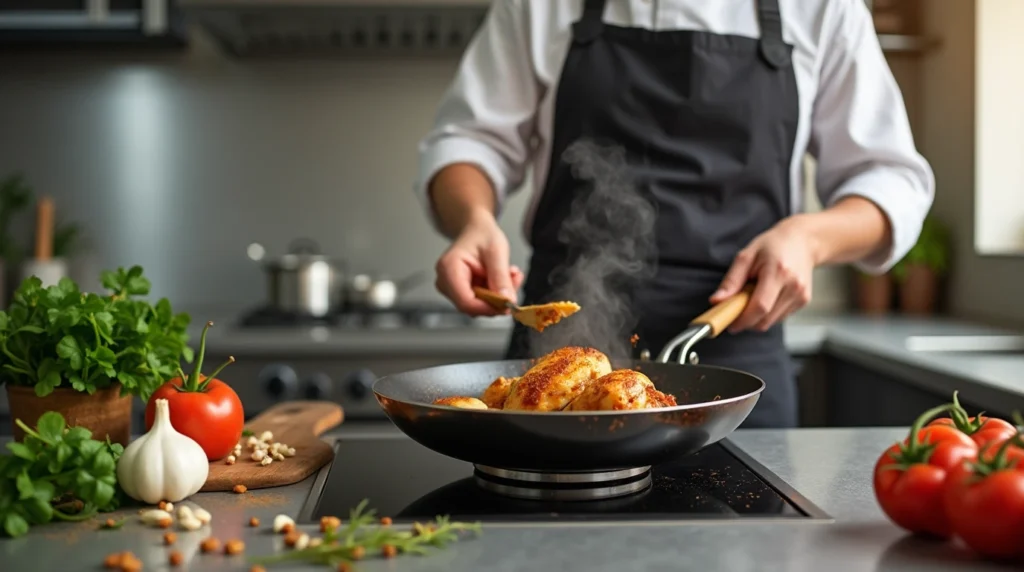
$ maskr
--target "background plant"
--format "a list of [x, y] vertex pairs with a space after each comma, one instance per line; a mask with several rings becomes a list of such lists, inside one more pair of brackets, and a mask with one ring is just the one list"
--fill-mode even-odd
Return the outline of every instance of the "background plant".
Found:
[[0, 181], [0, 258], [15, 264], [20, 259], [23, 253], [11, 234], [11, 224], [14, 216], [28, 207], [32, 199], [33, 194], [32, 189], [21, 174], [13, 174]]
[[185, 313], [174, 314], [169, 301], [161, 298], [155, 306], [137, 297], [149, 294], [150, 283], [138, 265], [128, 270], [104, 271], [101, 278], [108, 295], [82, 293], [75, 282], [67, 278], [48, 288], [42, 288], [39, 278], [26, 279], [14, 294], [13, 301], [6, 312], [0, 312], [0, 350], [2, 354], [0, 382], [34, 387], [36, 395], [45, 396], [58, 387], [69, 386], [75, 390], [91, 394], [118, 382], [122, 383], [122, 394], [134, 394], [146, 400], [159, 385], [176, 374], [183, 358], [190, 363], [194, 352], [187, 346], [190, 317]]
[[927, 267], [938, 275], [944, 274], [948, 268], [949, 246], [949, 236], [947, 228], [934, 218], [929, 216], [924, 220], [918, 240], [903, 259], [892, 268], [892, 274], [896, 279], [901, 281], [905, 279], [910, 265], [919, 264]]

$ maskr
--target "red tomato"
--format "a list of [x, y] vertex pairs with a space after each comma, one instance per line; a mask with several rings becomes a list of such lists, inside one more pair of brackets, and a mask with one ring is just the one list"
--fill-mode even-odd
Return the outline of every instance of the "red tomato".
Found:
[[969, 436], [981, 447], [993, 441], [1003, 441], [1013, 436], [1016, 432], [1016, 427], [1012, 424], [1001, 419], [982, 416], [969, 417], [958, 401], [958, 392], [953, 393], [953, 407], [950, 413], [950, 417], [937, 419], [927, 425], [936, 426], [940, 425], [955, 427]]
[[923, 427], [926, 422], [944, 411], [950, 410], [948, 405], [928, 411], [916, 420], [907, 439], [902, 443], [894, 444], [882, 454], [876, 463], [874, 471], [874, 491], [881, 508], [894, 523], [910, 532], [946, 538], [952, 537], [952, 529], [943, 505], [943, 487], [948, 471], [977, 455], [978, 445], [962, 432], [953, 427], [939, 425]]
[[1005, 440], [986, 449], [975, 462], [963, 463], [950, 472], [944, 488], [944, 505], [954, 532], [972, 549], [983, 556], [994, 559], [1024, 561], [1024, 477], [1024, 450]]
[[217, 368], [211, 376], [203, 376], [200, 372], [205, 351], [206, 332], [213, 322], [208, 322], [203, 331], [195, 369], [191, 375], [169, 380], [159, 387], [150, 398], [147, 404], [145, 416], [146, 429], [151, 428], [154, 420], [156, 399], [168, 399], [171, 424], [175, 430], [191, 438], [201, 446], [210, 461], [218, 460], [226, 457], [240, 440], [244, 426], [244, 412], [242, 404], [235, 391], [230, 386], [214, 378], [224, 367], [233, 362], [234, 358]]

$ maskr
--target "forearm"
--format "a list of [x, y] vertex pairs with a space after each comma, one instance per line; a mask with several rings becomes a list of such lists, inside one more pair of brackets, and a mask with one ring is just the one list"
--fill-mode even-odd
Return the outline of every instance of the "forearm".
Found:
[[782, 223], [792, 225], [805, 235], [810, 242], [816, 265], [840, 264], [855, 262], [891, 248], [892, 242], [892, 230], [888, 219], [881, 209], [872, 202], [861, 197], [852, 196], [843, 199], [831, 207], [820, 212], [795, 215]]
[[473, 220], [489, 217], [493, 220], [496, 210], [496, 201], [493, 186], [484, 172], [475, 166], [467, 163], [459, 163], [442, 168], [432, 180], [428, 191], [432, 207], [441, 230], [448, 238], [456, 238]]

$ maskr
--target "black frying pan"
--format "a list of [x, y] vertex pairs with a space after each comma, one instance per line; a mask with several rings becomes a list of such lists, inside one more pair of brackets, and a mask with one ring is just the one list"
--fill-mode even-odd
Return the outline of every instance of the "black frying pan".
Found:
[[[691, 349], [698, 340], [716, 336], [737, 318], [749, 301], [749, 289], [711, 309], [693, 321], [689, 328], [669, 343], [654, 362], [644, 360], [613, 364], [614, 369], [637, 367], [662, 391], [674, 395], [679, 405], [668, 408], [622, 411], [564, 412], [533, 412], [464, 409], [431, 404], [437, 398], [457, 395], [478, 397], [498, 376], [520, 376], [531, 366], [530, 360], [511, 360], [439, 366], [383, 377], [372, 386], [378, 402], [397, 427], [414, 440], [439, 453], [474, 464], [505, 469], [542, 472], [596, 472], [655, 465], [691, 454], [729, 435], [748, 417], [766, 384], [753, 374], [721, 367], [698, 365]], [[669, 356], [680, 347], [678, 363], [669, 363]]]

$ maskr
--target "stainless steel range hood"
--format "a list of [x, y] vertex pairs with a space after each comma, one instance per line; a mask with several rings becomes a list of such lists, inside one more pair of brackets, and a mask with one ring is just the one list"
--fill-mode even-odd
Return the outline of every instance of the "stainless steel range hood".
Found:
[[482, 21], [490, 4], [490, 0], [179, 0], [179, 6], [187, 20], [202, 27], [230, 54], [239, 57], [278, 57], [452, 54], [461, 53]]

